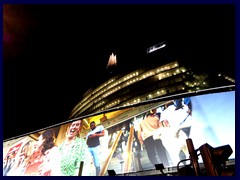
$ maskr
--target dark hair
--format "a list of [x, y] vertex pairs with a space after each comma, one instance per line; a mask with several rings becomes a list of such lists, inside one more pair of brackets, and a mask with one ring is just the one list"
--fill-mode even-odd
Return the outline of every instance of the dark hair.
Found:
[[52, 148], [55, 144], [54, 143], [55, 138], [55, 134], [53, 130], [51, 129], [49, 129], [45, 131], [42, 133], [43, 140], [44, 138], [45, 140], [43, 143], [43, 148], [41, 152], [42, 152], [43, 155], [47, 150]]
[[95, 125], [95, 121], [92, 121], [90, 124], [90, 125], [94, 123]]

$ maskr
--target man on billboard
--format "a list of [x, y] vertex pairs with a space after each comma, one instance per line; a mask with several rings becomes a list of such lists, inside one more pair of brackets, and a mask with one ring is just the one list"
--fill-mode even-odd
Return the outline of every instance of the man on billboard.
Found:
[[146, 149], [148, 157], [153, 166], [156, 164], [157, 164], [163, 163], [165, 167], [169, 165], [168, 161], [167, 154], [166, 150], [162, 143], [161, 139], [154, 139], [153, 136], [155, 131], [161, 126], [159, 118], [160, 117], [156, 115], [156, 111], [155, 110], [151, 110], [151, 111], [147, 113], [147, 117], [140, 122], [138, 130], [138, 137], [139, 141]]
[[101, 150], [100, 149], [100, 142], [99, 138], [105, 135], [104, 127], [102, 125], [96, 126], [95, 122], [94, 121], [90, 123], [90, 125], [91, 131], [87, 134], [86, 138], [87, 140], [87, 144], [90, 152], [93, 158], [94, 164], [96, 171], [96, 176], [98, 176], [99, 175], [101, 166], [100, 157]]

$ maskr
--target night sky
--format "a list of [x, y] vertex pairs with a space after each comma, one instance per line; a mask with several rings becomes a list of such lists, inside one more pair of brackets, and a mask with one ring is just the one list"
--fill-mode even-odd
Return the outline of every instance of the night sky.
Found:
[[[162, 64], [180, 59], [197, 72], [218, 73], [223, 73], [235, 78], [235, 14], [233, 5], [125, 5], [56, 5], [4, 5], [4, 79], [4, 108], [3, 135], [4, 139], [10, 138], [66, 121], [73, 107], [81, 100], [82, 94], [92, 87], [96, 87], [115, 74], [131, 70], [140, 67], [158, 63]], [[109, 57], [112, 52], [117, 55], [117, 67], [112, 73], [106, 68]], [[166, 48], [150, 54], [145, 53], [148, 47], [164, 41], [168, 44]]]

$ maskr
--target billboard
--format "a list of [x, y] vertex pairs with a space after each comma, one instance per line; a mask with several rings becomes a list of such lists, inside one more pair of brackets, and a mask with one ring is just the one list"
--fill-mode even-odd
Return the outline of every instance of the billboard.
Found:
[[[94, 116], [90, 117], [82, 118], [36, 132], [17, 139], [8, 140], [3, 143], [3, 176], [76, 176], [80, 175], [85, 176], [108, 175], [107, 170], [114, 170], [118, 174], [143, 171], [155, 169], [154, 165], [162, 163], [166, 167], [175, 167], [181, 159], [185, 159], [189, 157], [186, 141], [187, 138], [191, 138], [195, 148], [199, 148], [203, 144], [207, 143], [214, 147], [229, 144], [233, 150], [230, 158], [235, 160], [235, 91], [229, 91], [192, 96], [148, 103], [143, 105], [128, 107], [118, 110], [103, 113], [101, 117], [106, 117], [98, 124], [94, 123]], [[87, 129], [82, 129], [82, 124], [90, 121]]]

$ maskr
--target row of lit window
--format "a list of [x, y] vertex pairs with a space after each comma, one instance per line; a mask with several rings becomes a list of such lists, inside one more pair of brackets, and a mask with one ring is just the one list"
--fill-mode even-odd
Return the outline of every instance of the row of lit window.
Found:
[[[97, 88], [90, 94], [82, 100], [82, 102], [86, 101], [91, 95], [91, 94], [95, 94], [93, 98], [95, 98], [95, 97], [100, 95], [101, 94], [123, 82], [126, 81], [131, 78], [135, 76], [138, 76], [139, 72], [137, 71], [135, 72], [134, 72], [126, 76], [124, 76], [124, 78], [119, 79], [121, 80], [116, 81], [117, 77], [115, 77], [111, 79], [107, 82]], [[99, 91], [102, 89], [102, 90], [100, 93]], [[116, 83], [111, 83], [114, 82]]]
[[[117, 91], [122, 88], [120, 87], [120, 85], [119, 87], [107, 92], [106, 94], [102, 95], [102, 97], [99, 97], [98, 100], [94, 101], [94, 103], [96, 103], [100, 101], [104, 98]], [[171, 76], [173, 74], [177, 75], [176, 74], [178, 73], [164, 72], [166, 73], [162, 73], [164, 78]], [[130, 82], [123, 83], [125, 84], [121, 87], [123, 88], [130, 85], [131, 84], [135, 82], [135, 80], [131, 80]], [[143, 76], [140, 80], [141, 80], [150, 76], [154, 75], [154, 74], [150, 72], [151, 73], [147, 73], [144, 75]], [[92, 105], [88, 103], [82, 110], [83, 111], [91, 106]], [[179, 73], [180, 72], [178, 68], [176, 71], [177, 72]], [[138, 81], [138, 78], [136, 78], [136, 81]], [[85, 104], [82, 104], [82, 108], [84, 105]], [[103, 105], [102, 102], [101, 105]], [[98, 108], [100, 106], [99, 104]], [[110, 107], [105, 107], [108, 108]], [[163, 79], [162, 77], [161, 79]]]
[[186, 86], [191, 87], [200, 86], [204, 85], [202, 86], [207, 85], [207, 82], [206, 81], [199, 83], [201, 82], [191, 82], [187, 81], [185, 82]]
[[[149, 93], [146, 97], [146, 94], [138, 97], [136, 97], [132, 100], [133, 99], [129, 100], [123, 104], [121, 105], [124, 106], [133, 105], [141, 102], [147, 100], [145, 99], [150, 99], [158, 97], [163, 95], [167, 93], [166, 90], [162, 89], [163, 90], [159, 90], [152, 92], [150, 95]], [[118, 99], [119, 100], [114, 100], [116, 101], [112, 102], [101, 108], [101, 110], [103, 110], [113, 107], [117, 105], [119, 105], [120, 102], [122, 102]]]
[[[147, 95], [147, 96], [145, 95], [138, 97], [133, 100], [129, 100], [128, 102], [123, 104], [123, 106], [133, 105], [138, 103], [142, 101], [145, 101], [147, 99], [151, 99], [159, 97], [168, 93], [167, 92], [165, 89], [162, 89], [160, 92], [159, 90], [152, 92], [153, 93]], [[100, 110], [104, 110], [112, 107], [120, 103], [120, 100], [117, 100], [113, 102], [109, 104], [108, 104]], [[186, 85], [190, 86], [188, 87], [193, 87], [199, 84], [200, 83], [194, 83], [186, 82]], [[185, 87], [181, 85], [179, 87], [175, 87], [176, 89], [181, 90], [185, 90]], [[196, 90], [198, 90], [201, 88], [197, 87], [196, 86]], [[97, 104], [95, 107], [95, 109], [99, 107]], [[206, 84], [204, 81], [203, 84]], [[103, 105], [102, 103], [99, 104]]]
[[[95, 89], [92, 93], [93, 94], [94, 94], [101, 89], [103, 89], [103, 90], [100, 94], [113, 87], [114, 86], [115, 86], [121, 83], [134, 77], [139, 75], [139, 72], [137, 71], [135, 72], [134, 72], [125, 76], [115, 83], [109, 86], [109, 84], [110, 84], [116, 80], [116, 77], [115, 77], [111, 79], [106, 83], [105, 83], [99, 87]], [[176, 62], [172, 63], [171, 63], [167, 65], [166, 65], [163, 67], [156, 68], [156, 71], [157, 73], [168, 70], [172, 68], [174, 68], [178, 66], [178, 63]], [[89, 96], [84, 98], [83, 101], [87, 100], [90, 96], [89, 94]], [[143, 77], [147, 76], [147, 78], [150, 74], [146, 73], [148, 74], [144, 74]], [[105, 87], [107, 86], [107, 88], [103, 88]], [[141, 71], [140, 73], [142, 73]], [[150, 73], [152, 73], [151, 71]]]
[[[120, 103], [121, 101], [119, 99], [112, 102], [101, 108], [101, 110], [103, 110], [108, 109], [117, 105], [123, 106], [127, 106], [136, 104], [147, 99], [151, 99], [159, 97], [168, 93], [167, 92], [165, 89], [161, 89], [163, 90], [158, 90], [154, 91], [146, 96], [146, 94], [142, 96], [138, 97], [135, 97], [134, 100], [127, 100], [129, 101], [121, 105]], [[190, 87], [193, 87], [198, 85], [200, 83], [192, 83], [188, 81], [189, 82], [185, 82], [186, 85]], [[184, 90], [185, 88], [185, 87], [181, 85], [173, 88], [175, 89], [170, 91], [182, 90], [180, 89]], [[101, 102], [99, 104], [95, 105], [94, 109], [95, 109], [103, 105], [105, 103]], [[200, 90], [200, 87], [196, 87], [195, 89], [190, 89], [189, 92], [193, 92], [197, 90]], [[204, 81], [203, 84], [206, 84]]]
[[[96, 98], [96, 97], [100, 97], [98, 99], [98, 101], [105, 97], [106, 97], [115, 92], [119, 90], [120, 88], [121, 90], [121, 86], [115, 87], [117, 88], [110, 90], [112, 91], [108, 91], [110, 89], [128, 80], [133, 77], [138, 76], [139, 72], [140, 71], [135, 71], [137, 72], [134, 72], [119, 79], [118, 81], [114, 81], [113, 79], [106, 84], [103, 85], [98, 88], [91, 93], [94, 94], [91, 99], [92, 100]], [[103, 89], [100, 91], [98, 90]], [[105, 93], [107, 91], [109, 92]], [[81, 101], [84, 102], [84, 101], [85, 100]], [[109, 83], [111, 82], [112, 84]], [[105, 86], [108, 85], [107, 87]], [[115, 83], [112, 83], [113, 82]], [[107, 88], [104, 88], [105, 87]], [[97, 92], [99, 93], [96, 93]], [[103, 94], [104, 93], [106, 94]]]
[[[102, 95], [102, 97], [99, 97], [98, 101], [99, 101], [103, 98], [106, 97], [120, 89], [129, 85], [143, 79], [147, 78], [147, 77], [155, 75], [154, 70], [152, 70], [142, 75], [142, 78], [136, 78], [132, 80], [128, 81], [121, 87], [119, 85], [119, 87], [107, 92], [106, 94]], [[168, 65], [170, 66], [166, 66], [163, 68], [158, 68], [157, 67], [156, 72], [160, 72], [166, 70], [170, 70], [168, 69], [173, 68], [179, 65], [176, 63], [175, 62], [173, 66]], [[133, 77], [139, 74], [138, 73], [138, 72], [131, 74], [124, 77], [124, 81], [128, 80]], [[106, 89], [103, 90], [103, 91], [96, 94], [91, 98], [91, 100], [100, 95], [100, 94], [104, 92], [108, 89], [110, 88], [108, 88]], [[113, 84], [116, 85], [120, 84], [121, 80], [116, 83]], [[176, 74], [181, 71], [179, 70], [176, 71], [178, 72], [173, 74]], [[83, 103], [82, 106], [85, 106], [85, 103]], [[171, 75], [167, 73], [167, 76], [169, 76]], [[97, 103], [96, 100], [95, 103]], [[90, 99], [88, 99], [89, 100], [90, 102]], [[165, 76], [164, 74], [163, 76]], [[113, 87], [112, 85], [111, 87]], [[86, 103], [88, 103], [87, 101]]]
[[235, 80], [232, 78], [228, 76], [220, 74], [218, 74], [218, 76], [222, 76], [227, 80], [231, 82], [235, 83]]
[[[91, 100], [91, 101], [105, 92], [109, 89], [135, 76], [138, 76], [139, 72], [137, 71], [135, 72], [134, 72], [128, 75], [123, 77], [124, 78], [120, 78], [120, 80], [116, 81], [117, 77], [114, 77], [107, 82], [97, 88], [92, 92], [85, 97], [79, 104], [79, 105], [82, 104], [82, 106], [78, 108], [80, 108], [80, 109], [84, 106]], [[102, 99], [100, 96], [95, 102], [96, 103]], [[113, 82], [116, 82], [111, 85], [109, 85]], [[118, 87], [119, 88], [114, 90], [116, 91], [117, 90], [121, 87]], [[99, 90], [103, 89], [102, 90], [102, 91]], [[108, 88], [103, 88], [106, 87]], [[76, 109], [78, 106], [75, 108]]]
[[[167, 92], [165, 89], [163, 89], [160, 91], [158, 90], [151, 93], [146, 96], [146, 94], [142, 96], [136, 98], [135, 96], [134, 100], [130, 100], [127, 102], [121, 105], [126, 106], [132, 105], [142, 102], [140, 101], [145, 101], [147, 99], [151, 99], [159, 97], [168, 93]], [[193, 82], [195, 83], [188, 82], [184, 83], [189, 87], [193, 87], [198, 86], [194, 89], [191, 89], [188, 91], [192, 92], [198, 90], [200, 90], [200, 87], [198, 87], [199, 83]], [[102, 110], [104, 110], [112, 107], [115, 106], [120, 103], [120, 100], [115, 100], [115, 101], [111, 103], [106, 105], [106, 106], [101, 109]], [[185, 87], [181, 85], [177, 87], [174, 87], [176, 92], [176, 88], [178, 90], [185, 90]], [[203, 84], [206, 85], [206, 82], [201, 83]], [[99, 107], [98, 105], [96, 108]]]
[[128, 101], [128, 102], [123, 104], [123, 106], [133, 105], [138, 103], [142, 101], [145, 101], [146, 99], [150, 99], [158, 97], [163, 95], [167, 93], [167, 91], [163, 89], [160, 91], [158, 90], [147, 95], [147, 96], [145, 95], [133, 100]]
[[[104, 94], [100, 97], [99, 96], [98, 100], [95, 100], [94, 103], [96, 103], [100, 101], [106, 97], [107, 97], [120, 89], [128, 86], [140, 80], [138, 79], [140, 78], [137, 78], [126, 82], [121, 86], [123, 87], [118, 86], [117, 88], [111, 90]], [[88, 108], [90, 107], [89, 103], [91, 100], [90, 98], [89, 101], [88, 101], [83, 104], [82, 105], [80, 108], [85, 107], [81, 110], [83, 111]], [[142, 76], [143, 77], [139, 79], [141, 80], [148, 77], [153, 75], [153, 73], [151, 72], [149, 73], [147, 73]]]
[[[119, 88], [108, 92], [108, 93], [104, 95], [106, 96], [103, 96], [103, 98], [108, 96], [117, 90], [121, 88], [119, 87]], [[150, 76], [151, 75], [155, 75], [151, 72], [149, 73], [145, 73], [143, 76], [143, 78], [146, 78]], [[135, 82], [135, 80], [125, 83], [125, 84], [124, 88], [125, 87], [129, 85], [133, 82]], [[88, 103], [89, 104], [85, 106], [82, 110], [83, 111], [91, 106], [91, 102], [90, 104]], [[175, 73], [172, 74], [176, 74], [180, 73], [180, 71], [178, 68]], [[171, 73], [167, 73], [167, 76], [164, 77], [166, 77], [170, 76]], [[102, 99], [101, 96], [98, 100], [100, 101]], [[185, 70], [186, 69], [183, 69], [183, 73]], [[93, 103], [98, 103], [96, 101]], [[138, 78], [137, 79], [138, 81]]]
[[[128, 102], [126, 102], [123, 104], [121, 105], [120, 103], [120, 106], [127, 106], [136, 104], [141, 102], [142, 101], [143, 101], [159, 97], [164, 95], [167, 94], [167, 91], [164, 89], [160, 90], [153, 91], [152, 93], [151, 93], [147, 95], [146, 94], [142, 96], [138, 97], [135, 97], [134, 100], [130, 99], [132, 100], [128, 100]], [[105, 110], [106, 108], [110, 108], [118, 104], [116, 103], [112, 103], [108, 105], [107, 105], [100, 110]], [[180, 90], [180, 89], [184, 90], [185, 88], [184, 86], [180, 85], [179, 87], [175, 87], [175, 88]], [[120, 102], [119, 100], [116, 102]]]
[[[141, 75], [141, 78], [133, 78], [139, 75], [139, 72], [137, 71], [127, 75], [122, 78], [114, 83], [111, 82], [114, 82], [114, 80], [112, 79], [108, 81], [108, 82], [96, 89], [90, 94], [82, 100], [74, 110], [76, 110], [76, 108], [81, 109], [83, 111], [89, 107], [90, 106], [89, 103], [90, 102], [97, 97], [99, 97], [98, 100], [95, 100], [94, 103], [96, 103], [102, 100], [102, 98], [104, 98], [117, 91], [122, 88], [127, 86], [131, 84], [146, 78], [154, 75], [157, 73], [168, 70], [174, 68], [178, 66], [178, 64], [179, 63], [175, 62], [164, 66], [164, 67], [157, 68], [153, 70], [151, 70]], [[119, 86], [116, 88], [109, 91], [101, 96], [99, 96], [107, 90], [111, 88], [106, 88], [96, 94], [92, 96], [90, 96], [104, 87], [107, 87], [105, 86], [110, 85], [109, 87], [113, 87], [125, 81], [126, 81], [128, 82], [123, 83], [122, 87], [120, 86]], [[184, 72], [185, 70], [184, 68], [180, 70], [178, 68], [174, 74], [177, 74], [181, 72], [181, 71]], [[170, 76], [169, 72], [167, 72], [166, 76]], [[165, 74], [166, 73], [162, 73], [160, 74]], [[164, 76], [166, 75], [162, 75]], [[111, 84], [112, 83], [112, 85], [109, 84]], [[80, 104], [80, 108], [79, 106]]]

